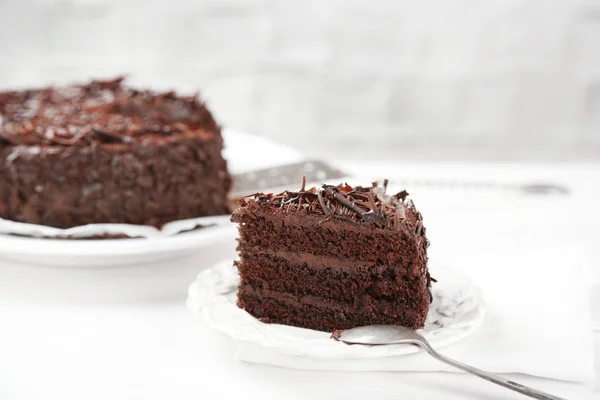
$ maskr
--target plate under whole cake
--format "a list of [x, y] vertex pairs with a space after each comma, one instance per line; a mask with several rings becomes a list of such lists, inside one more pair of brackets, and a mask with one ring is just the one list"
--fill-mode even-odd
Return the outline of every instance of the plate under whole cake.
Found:
[[[236, 305], [239, 275], [231, 259], [219, 263], [199, 274], [198, 278], [189, 288], [187, 305], [190, 311], [200, 320], [208, 324], [211, 328], [225, 333], [237, 340], [248, 342], [286, 354], [317, 359], [368, 358], [403, 355], [418, 352], [419, 348], [409, 345], [371, 346], [349, 345], [331, 339], [331, 333], [283, 325], [263, 323]], [[450, 344], [468, 336], [483, 322], [487, 307], [480, 289], [465, 276], [450, 268], [433, 264], [430, 268], [436, 276], [437, 282], [432, 283], [431, 291], [433, 299], [424, 327], [420, 332], [436, 348]]]
[[0, 240], [0, 252], [2, 260], [13, 261], [41, 267], [51, 266], [80, 268], [93, 267], [110, 267], [129, 265], [145, 265], [204, 251], [211, 246], [234, 240], [236, 233], [232, 226], [222, 224], [181, 233], [176, 235], [141, 238], [103, 238], [81, 239], [57, 239], [22, 237], [10, 235], [1, 235]]

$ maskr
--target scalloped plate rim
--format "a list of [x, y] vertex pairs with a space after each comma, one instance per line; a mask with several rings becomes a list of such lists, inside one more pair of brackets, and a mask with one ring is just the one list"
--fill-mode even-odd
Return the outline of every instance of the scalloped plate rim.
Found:
[[[412, 354], [421, 351], [416, 346], [406, 345], [373, 346], [357, 345], [347, 345], [328, 338], [329, 333], [276, 324], [266, 324], [259, 321], [243, 310], [234, 305], [225, 294], [214, 294], [212, 308], [227, 307], [228, 311], [232, 313], [232, 318], [238, 318], [236, 327], [225, 326], [206, 315], [206, 311], [198, 310], [198, 291], [203, 289], [202, 282], [203, 278], [214, 273], [216, 269], [230, 267], [229, 276], [235, 270], [232, 264], [233, 259], [219, 262], [212, 267], [201, 272], [198, 277], [189, 287], [187, 306], [191, 313], [197, 318], [208, 324], [211, 328], [224, 333], [238, 340], [274, 349], [285, 354], [322, 359], [357, 358], [372, 358]], [[440, 274], [454, 277], [463, 281], [463, 287], [469, 289], [470, 297], [475, 303], [474, 315], [467, 324], [463, 321], [455, 327], [454, 334], [441, 339], [432, 337], [431, 330], [426, 330], [422, 332], [436, 348], [442, 347], [467, 337], [482, 324], [487, 310], [487, 305], [483, 297], [482, 291], [465, 276], [446, 266], [439, 266], [433, 270], [436, 275]], [[262, 334], [250, 336], [240, 326], [240, 322], [245, 322], [257, 329], [262, 330]], [[282, 336], [284, 340], [273, 340], [272, 335]], [[319, 335], [313, 338], [298, 335]], [[227, 285], [231, 289], [232, 281]]]

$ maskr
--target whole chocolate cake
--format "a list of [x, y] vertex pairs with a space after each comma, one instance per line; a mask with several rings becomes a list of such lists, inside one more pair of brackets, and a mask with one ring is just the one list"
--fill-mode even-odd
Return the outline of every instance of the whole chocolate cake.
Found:
[[238, 305], [263, 322], [277, 323], [325, 331], [330, 331], [374, 324], [390, 324], [407, 326], [416, 329], [424, 326], [431, 298], [429, 289], [431, 280], [427, 267], [427, 241], [421, 215], [415, 208], [405, 191], [392, 195], [386, 195], [386, 181], [383, 186], [359, 187], [323, 185], [319, 188], [276, 194], [255, 194], [239, 200], [239, 207], [232, 216], [232, 221], [239, 223], [239, 259], [236, 263], [241, 278], [238, 294]]
[[92, 223], [126, 223], [159, 226], [173, 220], [228, 213], [227, 196], [232, 181], [222, 154], [223, 142], [219, 127], [204, 104], [195, 96], [183, 97], [171, 92], [160, 93], [129, 88], [123, 84], [123, 78], [105, 81], [93, 81], [88, 84], [57, 88], [52, 87], [36, 90], [0, 92], [0, 218], [16, 221], [65, 228]]

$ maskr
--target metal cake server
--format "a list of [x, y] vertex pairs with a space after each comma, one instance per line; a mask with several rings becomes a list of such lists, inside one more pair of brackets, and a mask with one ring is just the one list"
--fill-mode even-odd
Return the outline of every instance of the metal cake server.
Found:
[[[275, 192], [292, 188], [299, 187], [303, 175], [309, 184], [319, 184], [327, 180], [342, 180], [349, 177], [347, 173], [320, 160], [308, 160], [305, 161], [241, 173], [234, 176], [233, 186], [230, 193], [230, 198], [235, 198], [253, 193], [270, 191]], [[395, 184], [405, 187], [430, 187], [450, 190], [461, 189], [471, 189], [488, 190], [511, 191], [526, 195], [566, 195], [570, 194], [570, 188], [563, 185], [551, 182], [507, 183], [498, 182], [449, 179], [420, 179], [394, 179]]]
[[303, 176], [308, 183], [321, 183], [324, 181], [332, 179], [339, 179], [349, 176], [338, 169], [318, 160], [308, 160], [296, 163], [282, 165], [274, 167], [251, 171], [235, 175], [233, 181], [233, 186], [230, 193], [230, 197], [237, 197], [247, 195], [252, 193], [270, 191], [276, 192], [280, 187], [281, 190], [300, 187]]
[[334, 332], [333, 338], [339, 341], [349, 344], [376, 345], [403, 344], [411, 344], [420, 346], [436, 359], [466, 372], [473, 374], [479, 377], [535, 399], [548, 400], [567, 400], [517, 383], [506, 379], [499, 375], [487, 372], [462, 363], [442, 355], [433, 349], [427, 340], [421, 335], [415, 331], [407, 327], [387, 325], [372, 325], [341, 331]]

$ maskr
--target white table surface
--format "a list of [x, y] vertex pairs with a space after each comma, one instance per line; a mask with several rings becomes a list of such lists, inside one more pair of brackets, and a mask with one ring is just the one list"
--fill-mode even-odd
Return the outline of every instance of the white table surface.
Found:
[[[146, 267], [95, 271], [81, 271], [0, 263], [0, 400], [48, 399], [72, 400], [89, 399], [216, 399], [220, 398], [295, 399], [522, 399], [522, 396], [463, 373], [357, 373], [298, 371], [243, 363], [235, 360], [235, 341], [197, 322], [184, 307], [186, 286], [202, 268], [234, 254], [233, 244], [228, 243], [200, 256]], [[599, 213], [596, 209], [600, 199], [600, 166], [588, 165], [554, 166], [389, 164], [361, 166], [354, 163], [342, 163], [346, 169], [366, 175], [409, 176], [420, 175], [519, 178], [546, 176], [555, 179], [563, 179], [575, 188], [573, 200], [581, 211], [581, 242], [597, 255], [594, 243], [598, 237]], [[571, 383], [514, 375], [513, 380], [571, 399], [600, 399], [600, 382]], [[600, 377], [600, 335], [596, 333], [596, 371]], [[129, 298], [126, 289], [134, 285], [139, 298]]]

